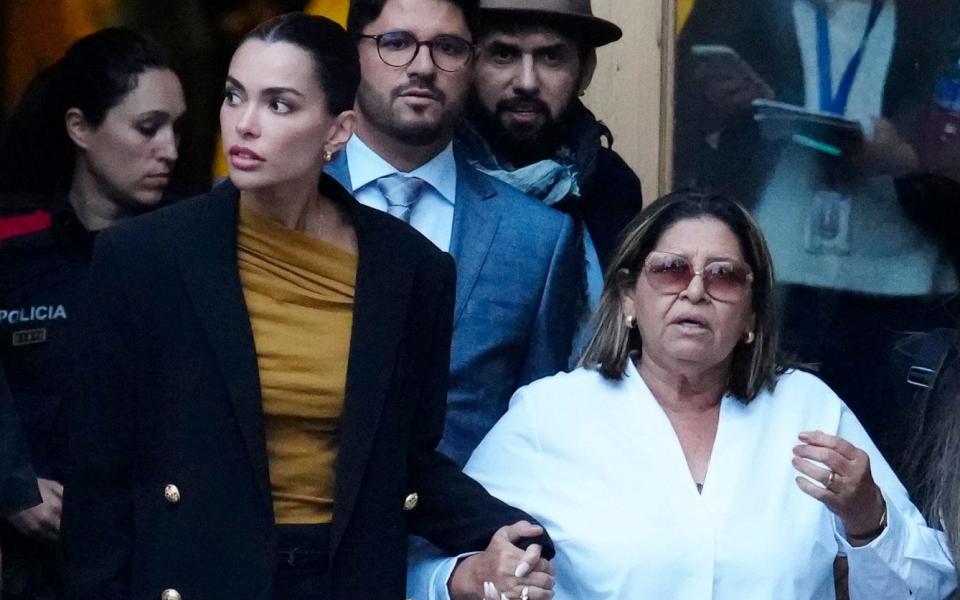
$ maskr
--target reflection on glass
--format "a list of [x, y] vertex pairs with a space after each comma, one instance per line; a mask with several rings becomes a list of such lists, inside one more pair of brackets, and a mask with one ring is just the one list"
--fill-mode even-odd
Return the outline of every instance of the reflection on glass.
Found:
[[960, 11], [956, 2], [941, 0], [697, 0], [678, 38], [675, 186], [708, 186], [734, 195], [751, 209], [768, 237], [781, 286], [785, 347], [800, 360], [820, 364], [820, 373], [852, 407], [895, 464], [898, 458], [912, 388], [905, 383], [909, 359], [900, 351], [903, 334], [953, 325], [948, 302], [958, 289], [958, 212], [954, 206], [960, 198]]

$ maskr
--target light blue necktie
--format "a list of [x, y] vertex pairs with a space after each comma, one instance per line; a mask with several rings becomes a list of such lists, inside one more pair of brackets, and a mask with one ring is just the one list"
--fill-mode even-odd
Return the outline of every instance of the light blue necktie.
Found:
[[412, 211], [415, 204], [420, 200], [425, 189], [428, 184], [420, 178], [407, 176], [399, 173], [379, 178], [376, 182], [377, 187], [387, 202], [387, 212], [409, 224]]

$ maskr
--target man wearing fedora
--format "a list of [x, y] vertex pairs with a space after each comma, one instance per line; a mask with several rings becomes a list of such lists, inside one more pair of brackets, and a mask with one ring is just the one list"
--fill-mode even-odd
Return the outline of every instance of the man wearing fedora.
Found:
[[642, 208], [641, 183], [635, 173], [612, 148], [614, 138], [609, 129], [592, 114], [579, 99], [590, 84], [597, 63], [596, 48], [618, 40], [623, 34], [617, 25], [594, 16], [590, 0], [481, 0], [475, 89], [457, 133], [458, 148], [473, 166], [572, 216], [582, 233], [587, 295], [591, 307], [596, 305], [602, 285], [602, 272], [616, 245], [618, 234]]

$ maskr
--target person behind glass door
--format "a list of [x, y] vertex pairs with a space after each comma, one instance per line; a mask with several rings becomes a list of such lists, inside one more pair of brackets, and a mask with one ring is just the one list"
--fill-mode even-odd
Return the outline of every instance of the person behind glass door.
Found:
[[86, 402], [77, 382], [75, 366], [77, 315], [85, 287], [93, 239], [97, 232], [159, 206], [178, 156], [178, 128], [186, 110], [181, 85], [161, 47], [132, 31], [111, 27], [74, 42], [61, 59], [36, 77], [9, 119], [0, 146], [0, 358], [6, 369], [13, 398], [28, 439], [30, 455], [43, 499], [42, 505], [6, 516], [0, 539], [7, 549], [4, 566], [5, 598], [59, 598], [61, 564], [57, 554], [70, 411]]
[[453, 262], [417, 233], [394, 218], [362, 206], [322, 170], [352, 135], [354, 96], [360, 77], [355, 45], [343, 29], [327, 19], [292, 12], [256, 27], [233, 54], [226, 80], [220, 119], [231, 177], [209, 193], [108, 231], [98, 239], [92, 270], [95, 310], [86, 314], [82, 367], [91, 400], [77, 420], [63, 522], [69, 598], [310, 600], [400, 597], [403, 591], [408, 531], [417, 532], [452, 552], [481, 551], [500, 528], [516, 523], [550, 555], [550, 541], [528, 516], [493, 499], [435, 449], [442, 432], [454, 288]]
[[[848, 557], [850, 597], [878, 600], [910, 598], [941, 599], [956, 587], [955, 571], [941, 533], [929, 527], [854, 415], [832, 391], [812, 374], [784, 369], [779, 362], [772, 262], [759, 228], [743, 207], [723, 197], [682, 190], [657, 200], [628, 227], [608, 269], [594, 336], [577, 371], [546, 378], [518, 390], [508, 411], [474, 453], [464, 470], [496, 496], [527, 510], [549, 528], [557, 544], [555, 599], [762, 600], [820, 600], [834, 597], [834, 558], [841, 553]], [[413, 573], [416, 597], [446, 598], [445, 577], [455, 559], [423, 561], [433, 569]]]

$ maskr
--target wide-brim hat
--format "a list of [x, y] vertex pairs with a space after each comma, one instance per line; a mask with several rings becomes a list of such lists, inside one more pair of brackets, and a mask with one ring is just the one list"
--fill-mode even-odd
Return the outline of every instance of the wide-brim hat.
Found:
[[583, 40], [594, 47], [602, 46], [618, 40], [622, 37], [623, 33], [620, 27], [609, 21], [594, 16], [590, 0], [480, 0], [479, 6], [481, 13], [523, 13], [534, 17], [541, 15], [574, 23]]

